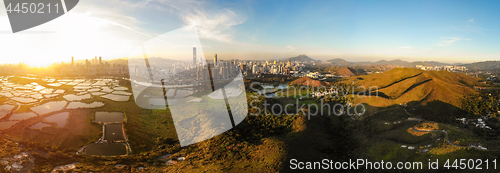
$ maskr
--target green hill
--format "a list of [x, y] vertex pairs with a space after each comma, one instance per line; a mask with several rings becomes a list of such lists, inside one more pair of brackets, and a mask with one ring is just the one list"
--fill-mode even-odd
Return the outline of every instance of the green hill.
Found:
[[478, 62], [470, 64], [469, 64], [462, 65], [468, 68], [470, 70], [485, 70], [500, 69], [500, 61], [486, 61], [484, 62]]
[[414, 61], [416, 62], [412, 62], [411, 65], [414, 66], [418, 65], [429, 66], [444, 66], [449, 65], [449, 64], [433, 61]]
[[381, 60], [373, 63], [373, 64], [378, 65], [389, 65], [398, 66], [402, 66], [406, 67], [411, 66], [411, 63], [409, 62], [398, 59], [389, 61], [385, 60]]
[[337, 71], [336, 74], [340, 76], [344, 76], [349, 77], [354, 76], [358, 73], [355, 69], [346, 67], [344, 68], [342, 68]]
[[384, 107], [396, 104], [416, 102], [422, 105], [427, 105], [427, 103], [439, 101], [453, 106], [459, 108], [461, 104], [461, 100], [465, 94], [466, 95], [476, 93], [472, 86], [478, 83], [478, 79], [459, 73], [453, 73], [446, 71], [427, 71], [411, 68], [396, 68], [384, 73], [347, 78], [346, 80], [341, 82], [348, 85], [354, 83], [355, 87], [363, 86], [366, 88], [378, 88], [379, 97], [373, 96], [376, 93], [372, 93], [371, 97], [368, 96], [360, 98], [356, 97], [352, 101], [356, 103], [366, 103], [372, 106]]
[[303, 54], [296, 57], [292, 57], [287, 59], [284, 60], [286, 61], [290, 61], [292, 62], [297, 61], [302, 62], [306, 62], [317, 61], [311, 58], [306, 55]]
[[312, 79], [308, 77], [304, 77], [297, 79], [290, 83], [290, 85], [294, 85], [307, 86], [315, 86], [313, 87], [326, 86], [330, 84], [330, 83], [322, 81]]
[[351, 63], [343, 59], [338, 58], [334, 59], [331, 59], [326, 62], [330, 62], [334, 65], [341, 66], [346, 66], [351, 64]]

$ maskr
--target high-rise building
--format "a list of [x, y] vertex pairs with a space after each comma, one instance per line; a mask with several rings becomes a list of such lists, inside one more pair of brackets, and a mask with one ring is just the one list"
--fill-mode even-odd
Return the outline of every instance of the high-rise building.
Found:
[[72, 66], [74, 66], [74, 57], [72, 57], [71, 60]]
[[257, 65], [253, 65], [252, 69], [252, 73], [255, 74], [256, 74], [258, 70], [258, 66]]
[[196, 47], [193, 47], [193, 64], [197, 64], [196, 55]]
[[214, 54], [214, 64], [217, 64], [218, 60], [217, 59], [217, 54]]
[[99, 57], [99, 65], [102, 65], [102, 57]]

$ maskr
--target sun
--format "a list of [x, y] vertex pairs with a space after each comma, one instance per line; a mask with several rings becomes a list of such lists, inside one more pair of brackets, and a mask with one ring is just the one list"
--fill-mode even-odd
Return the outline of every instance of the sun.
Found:
[[33, 59], [29, 61], [24, 62], [24, 64], [28, 65], [29, 67], [38, 68], [45, 68], [50, 66], [54, 64], [55, 62], [45, 59], [41, 59], [43, 58], [39, 59]]

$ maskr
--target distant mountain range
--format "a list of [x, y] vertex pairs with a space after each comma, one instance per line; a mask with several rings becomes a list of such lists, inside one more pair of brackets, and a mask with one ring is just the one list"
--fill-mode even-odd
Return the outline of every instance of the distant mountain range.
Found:
[[[350, 62], [340, 58], [335, 58], [337, 59], [332, 59], [324, 61], [323, 62], [327, 62], [331, 63], [336, 66], [355, 66], [378, 65], [389, 65], [397, 67], [415, 67], [416, 65], [431, 66], [436, 66], [457, 65], [464, 66], [471, 70], [487, 70], [500, 69], [500, 61], [491, 61], [479, 62], [467, 64], [453, 64], [445, 63], [434, 61], [417, 61], [411, 62], [405, 61], [398, 59], [388, 61], [386, 60], [382, 60], [374, 62], [370, 61], [364, 62]], [[285, 59], [283, 61], [291, 61], [306, 62], [306, 63], [315, 61], [316, 62], [322, 62], [303, 54], [298, 56]]]
[[346, 66], [351, 65], [351, 63], [343, 59], [338, 58], [336, 59], [332, 59], [327, 61], [327, 62], [331, 62], [332, 64], [342, 66]]
[[487, 61], [483, 62], [478, 62], [469, 64], [465, 64], [462, 66], [464, 66], [470, 70], [487, 70], [500, 69], [500, 61]]
[[452, 64], [448, 64], [434, 61], [419, 61], [411, 62], [400, 60], [398, 59], [389, 61], [385, 60], [382, 60], [374, 62], [369, 61], [367, 62], [349, 62], [345, 60], [337, 58], [338, 59], [332, 59], [327, 61], [327, 62], [331, 62], [332, 64], [340, 66], [359, 65], [389, 65], [403, 67], [413, 67], [417, 65], [430, 66], [437, 66], [450, 65]]
[[296, 57], [293, 57], [285, 59], [285, 61], [289, 61], [293, 62], [295, 61], [304, 62], [308, 62], [317, 61], [303, 54]]
[[[453, 65], [434, 61], [419, 61], [411, 62], [400, 60], [398, 59], [389, 61], [385, 60], [382, 60], [374, 62], [369, 61], [365, 62], [350, 62], [340, 58], [335, 58], [337, 59], [332, 59], [325, 61], [334, 64], [332, 65], [342, 66], [363, 65], [388, 65], [404, 67], [412, 67], [416, 65], [432, 66]], [[321, 61], [313, 59], [304, 54], [298, 56], [284, 59], [284, 61], [290, 61], [295, 62], [293, 61], [304, 62], [310, 62], [314, 61], [317, 62], [321, 62]]]

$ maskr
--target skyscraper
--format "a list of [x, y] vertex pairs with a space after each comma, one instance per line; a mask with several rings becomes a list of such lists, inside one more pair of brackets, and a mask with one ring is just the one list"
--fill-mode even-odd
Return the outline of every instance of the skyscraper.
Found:
[[102, 65], [102, 57], [99, 57], [99, 65]]
[[217, 60], [218, 62], [217, 58], [217, 54], [214, 54], [214, 64], [217, 64]]
[[71, 60], [72, 66], [74, 66], [74, 57], [72, 57]]
[[196, 55], [196, 47], [193, 47], [193, 64], [197, 65], [195, 64], [197, 64]]

